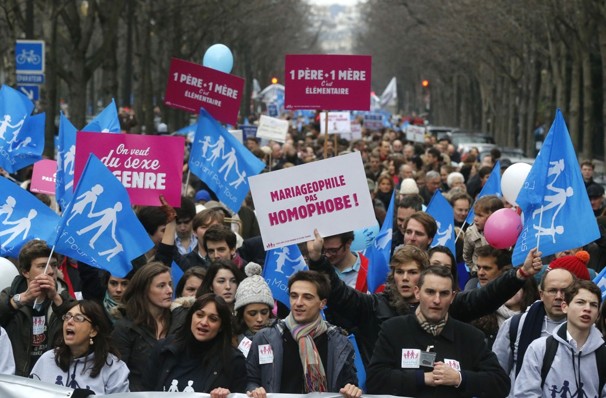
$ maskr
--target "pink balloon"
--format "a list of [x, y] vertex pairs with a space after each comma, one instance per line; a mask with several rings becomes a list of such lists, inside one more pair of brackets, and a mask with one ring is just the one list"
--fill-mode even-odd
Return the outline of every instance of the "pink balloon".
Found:
[[492, 213], [488, 218], [484, 227], [484, 234], [487, 241], [490, 245], [498, 249], [505, 249], [514, 245], [522, 229], [522, 224], [521, 217], [513, 210], [509, 208], [503, 208]]

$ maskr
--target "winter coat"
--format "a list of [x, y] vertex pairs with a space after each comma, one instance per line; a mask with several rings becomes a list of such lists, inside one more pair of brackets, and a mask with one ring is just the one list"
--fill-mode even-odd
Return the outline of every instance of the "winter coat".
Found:
[[[437, 337], [427, 333], [420, 325], [414, 313], [403, 316], [398, 316], [383, 323], [370, 365], [367, 370], [367, 386], [369, 394], [386, 394], [402, 396], [427, 397], [486, 397], [495, 398], [507, 396], [510, 388], [509, 378], [485, 343], [483, 333], [471, 325], [458, 321], [449, 316], [442, 332]], [[403, 349], [419, 349], [424, 352], [428, 346], [433, 346], [432, 352], [436, 353], [435, 361], [455, 360], [459, 363], [461, 375], [461, 383], [458, 388], [447, 386], [432, 387], [424, 385], [423, 372], [430, 372], [430, 368], [402, 368]]]
[[[247, 371], [248, 375], [247, 392], [259, 387], [264, 387], [267, 393], [280, 393], [282, 373], [284, 363], [283, 352], [283, 333], [290, 333], [283, 320], [279, 320], [273, 326], [261, 330], [255, 334], [247, 359]], [[327, 362], [324, 366], [327, 382], [327, 392], [337, 392], [348, 383], [357, 385], [357, 375], [354, 363], [354, 352], [353, 347], [347, 338], [338, 327], [330, 325], [327, 331], [328, 343], [328, 351]], [[272, 347], [273, 355], [273, 363], [259, 364], [259, 346], [268, 344]], [[285, 360], [300, 360], [300, 358], [289, 358]]]
[[[31, 362], [31, 358], [33, 323], [32, 306], [24, 306], [18, 309], [14, 309], [10, 302], [11, 297], [18, 293], [24, 293], [27, 289], [27, 281], [22, 275], [18, 275], [14, 279], [10, 287], [4, 289], [0, 294], [0, 326], [4, 327], [10, 339], [12, 345], [16, 369], [16, 375], [28, 377], [33, 366]], [[62, 332], [62, 328], [63, 322], [61, 318], [71, 307], [75, 301], [68, 293], [60, 280], [57, 281], [59, 293], [64, 301], [59, 307], [47, 299], [43, 304], [43, 308], [45, 309], [48, 341], [48, 348], [52, 347], [56, 339]]]
[[47, 383], [60, 385], [71, 388], [88, 389], [99, 395], [103, 395], [122, 392], [129, 392], [129, 370], [125, 363], [112, 354], [108, 354], [105, 365], [97, 376], [93, 378], [90, 374], [94, 364], [94, 353], [90, 353], [84, 357], [73, 359], [67, 372], [63, 371], [56, 363], [55, 358], [55, 351], [51, 350], [43, 354], [37, 362], [31, 372], [30, 378], [42, 381]]
[[[246, 383], [246, 360], [240, 351], [235, 348], [231, 347], [232, 354], [229, 369], [223, 369], [223, 365], [220, 357], [213, 357], [205, 368], [200, 367], [200, 374], [204, 380], [203, 387], [197, 386], [195, 391], [209, 393], [214, 389], [220, 387], [229, 389], [231, 393], [245, 393]], [[147, 391], [162, 391], [163, 387], [170, 383], [167, 380], [168, 375], [179, 367], [181, 360], [185, 354], [178, 346], [175, 342], [174, 335], [169, 338], [159, 341], [152, 351], [149, 361], [149, 367], [143, 379], [143, 384]]]
[[547, 337], [542, 337], [532, 342], [528, 347], [521, 370], [515, 382], [513, 396], [517, 398], [532, 397], [572, 396], [579, 397], [606, 397], [606, 386], [598, 393], [599, 381], [595, 352], [604, 342], [601, 334], [596, 327], [592, 326], [587, 340], [580, 351], [567, 340], [567, 323], [563, 323], [552, 334], [559, 344], [553, 361], [549, 371], [546, 376], [544, 385], [541, 390], [541, 371], [545, 354]]

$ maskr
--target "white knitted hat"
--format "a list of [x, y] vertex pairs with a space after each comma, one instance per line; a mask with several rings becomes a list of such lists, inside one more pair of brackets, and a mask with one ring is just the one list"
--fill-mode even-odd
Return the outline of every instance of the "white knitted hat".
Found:
[[414, 179], [410, 178], [405, 178], [401, 183], [400, 190], [400, 194], [418, 194], [419, 190], [417, 185]]
[[259, 264], [250, 261], [245, 268], [245, 272], [247, 276], [238, 286], [235, 297], [235, 303], [234, 308], [236, 310], [249, 304], [256, 303], [266, 304], [272, 309], [274, 305], [274, 300], [270, 289], [264, 278], [261, 276], [262, 268]]

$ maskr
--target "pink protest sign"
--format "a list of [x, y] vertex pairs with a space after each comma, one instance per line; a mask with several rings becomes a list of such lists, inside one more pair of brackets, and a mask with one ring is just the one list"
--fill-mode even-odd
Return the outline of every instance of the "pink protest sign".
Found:
[[57, 163], [55, 160], [43, 159], [34, 164], [30, 188], [32, 192], [55, 195], [55, 182], [57, 167]]
[[286, 55], [285, 64], [285, 109], [359, 110], [368, 111], [370, 107], [371, 79], [371, 56], [351, 55]]
[[181, 203], [181, 187], [184, 152], [184, 137], [176, 136], [153, 136], [129, 134], [108, 134], [84, 132], [78, 131], [76, 139], [76, 157], [75, 162], [74, 185], [78, 182], [90, 153], [94, 153], [122, 183], [127, 190], [132, 204], [160, 206], [159, 195], [163, 195], [171, 206], [180, 207]]
[[198, 114], [200, 107], [204, 107], [214, 118], [224, 123], [236, 125], [244, 84], [244, 79], [193, 63], [174, 58], [171, 61], [165, 95], [165, 104], [174, 108], [182, 109], [192, 113]]

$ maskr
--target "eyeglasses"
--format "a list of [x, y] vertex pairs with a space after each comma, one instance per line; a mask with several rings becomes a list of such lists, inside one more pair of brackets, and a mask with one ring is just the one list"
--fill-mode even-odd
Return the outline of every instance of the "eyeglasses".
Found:
[[92, 321], [81, 314], [72, 315], [71, 313], [68, 313], [62, 316], [62, 321], [69, 321], [73, 319], [75, 322], [80, 323], [88, 322], [92, 324]]
[[555, 297], [559, 293], [562, 295], [560, 296], [564, 296], [566, 289], [561, 289], [551, 288], [547, 290], [543, 290], [544, 293], [550, 296], [554, 296]]
[[344, 244], [341, 244], [341, 245], [335, 248], [323, 248], [322, 250], [322, 254], [324, 255], [328, 255], [332, 256], [338, 253], [344, 246]]

